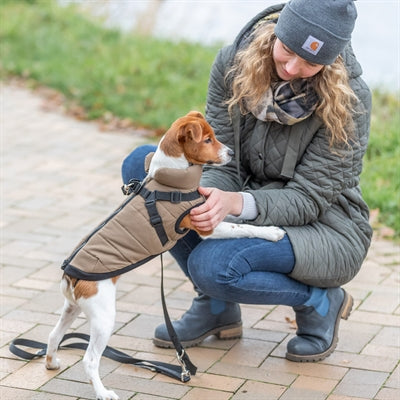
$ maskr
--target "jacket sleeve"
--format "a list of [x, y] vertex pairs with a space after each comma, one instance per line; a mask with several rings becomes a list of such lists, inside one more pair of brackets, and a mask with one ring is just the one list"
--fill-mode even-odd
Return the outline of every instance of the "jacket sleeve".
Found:
[[[234, 151], [235, 144], [232, 120], [225, 102], [228, 97], [228, 90], [225, 78], [226, 72], [229, 67], [232, 54], [232, 46], [227, 46], [219, 51], [213, 64], [210, 75], [206, 106], [206, 119], [214, 129], [217, 139]], [[205, 166], [203, 172], [201, 183], [202, 186], [216, 187], [222, 190], [231, 191], [240, 191], [242, 188], [238, 174], [238, 164], [234, 155], [232, 159], [228, 164], [221, 166]], [[240, 174], [244, 177], [245, 173], [241, 170]]]
[[282, 189], [254, 190], [249, 191], [255, 198], [259, 213], [258, 217], [254, 220], [248, 222], [257, 225], [297, 226], [308, 224], [316, 221], [337, 201], [339, 196], [359, 184], [359, 178], [362, 168], [362, 158], [366, 150], [368, 140], [371, 102], [369, 89], [361, 79], [353, 83], [353, 89], [360, 100], [354, 113], [354, 120], [355, 128], [353, 137], [349, 146], [341, 149], [330, 149], [329, 142], [324, 128], [319, 129], [314, 136], [297, 166], [293, 177]]

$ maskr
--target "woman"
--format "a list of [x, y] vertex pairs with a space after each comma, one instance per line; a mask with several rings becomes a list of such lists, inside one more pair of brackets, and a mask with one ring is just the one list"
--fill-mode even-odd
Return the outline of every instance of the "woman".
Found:
[[[295, 337], [288, 342], [286, 358], [295, 361], [319, 361], [330, 355], [336, 348], [340, 318], [348, 318], [353, 302], [351, 296], [340, 286], [350, 281], [359, 271], [370, 244], [372, 232], [368, 222], [368, 209], [362, 198], [359, 186], [359, 177], [368, 139], [371, 102], [369, 90], [360, 77], [361, 70], [349, 44], [357, 13], [352, 0], [293, 0], [286, 4], [270, 7], [258, 15], [244, 27], [233, 44], [220, 50], [212, 68], [207, 99], [206, 116], [220, 140], [235, 151], [234, 160], [224, 167], [205, 167], [200, 190], [207, 199], [204, 204], [192, 210], [191, 219], [198, 228], [208, 231], [228, 216], [254, 225], [280, 225], [286, 232], [285, 238], [276, 243], [258, 239], [202, 240], [192, 231], [170, 251], [185, 273], [192, 281], [198, 294], [191, 307], [174, 326], [184, 346], [196, 345], [210, 335], [226, 338], [240, 337], [242, 332], [239, 303], [258, 304], [278, 304], [292, 306], [295, 312], [298, 329]], [[123, 163], [123, 177], [125, 182], [134, 177], [143, 177], [142, 165], [144, 155], [153, 148], [143, 147], [133, 152]], [[155, 332], [154, 342], [157, 346], [172, 347], [165, 325], [160, 325]]]

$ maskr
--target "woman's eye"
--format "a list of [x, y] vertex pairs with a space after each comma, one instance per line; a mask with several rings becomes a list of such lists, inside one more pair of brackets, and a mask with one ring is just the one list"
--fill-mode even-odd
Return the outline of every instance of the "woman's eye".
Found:
[[293, 53], [290, 49], [285, 46], [283, 46], [283, 48], [287, 53], [292, 54]]

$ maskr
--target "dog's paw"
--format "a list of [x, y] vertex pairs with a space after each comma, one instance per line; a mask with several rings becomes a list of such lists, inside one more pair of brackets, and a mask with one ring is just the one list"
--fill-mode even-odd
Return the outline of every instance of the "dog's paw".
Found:
[[265, 238], [267, 240], [273, 241], [275, 242], [280, 240], [284, 237], [286, 233], [283, 229], [273, 226], [269, 227], [268, 228], [268, 233]]
[[117, 400], [121, 399], [119, 397], [114, 391], [110, 390], [104, 390], [103, 392], [96, 395], [96, 400]]
[[46, 365], [45, 363], [46, 369], [51, 370], [56, 370], [60, 368], [60, 361], [58, 358], [54, 358], [50, 356], [47, 355], [46, 358]]

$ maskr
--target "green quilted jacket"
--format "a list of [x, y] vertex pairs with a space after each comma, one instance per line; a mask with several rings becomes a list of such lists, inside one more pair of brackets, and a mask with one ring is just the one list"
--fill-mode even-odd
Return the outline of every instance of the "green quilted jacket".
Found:
[[281, 11], [282, 5], [267, 8], [246, 25], [233, 44], [220, 50], [213, 65], [210, 77], [206, 111], [206, 118], [215, 130], [218, 139], [235, 151], [235, 158], [224, 167], [205, 167], [200, 185], [216, 187], [228, 191], [247, 191], [254, 196], [259, 213], [256, 219], [244, 222], [256, 225], [279, 225], [286, 231], [294, 250], [296, 261], [291, 277], [312, 286], [327, 287], [340, 286], [351, 280], [358, 272], [367, 253], [371, 240], [372, 230], [369, 224], [369, 210], [362, 197], [359, 185], [362, 161], [368, 143], [371, 102], [370, 91], [360, 76], [362, 71], [349, 44], [343, 55], [349, 73], [351, 86], [359, 99], [354, 115], [355, 135], [351, 148], [340, 151], [340, 155], [331, 151], [324, 127], [320, 119], [313, 115], [301, 122], [291, 126], [257, 120], [252, 114], [241, 115], [237, 108], [231, 117], [224, 102], [230, 90], [229, 83], [225, 79], [226, 71], [232, 63], [238, 48], [244, 45], [252, 28], [262, 17]]

